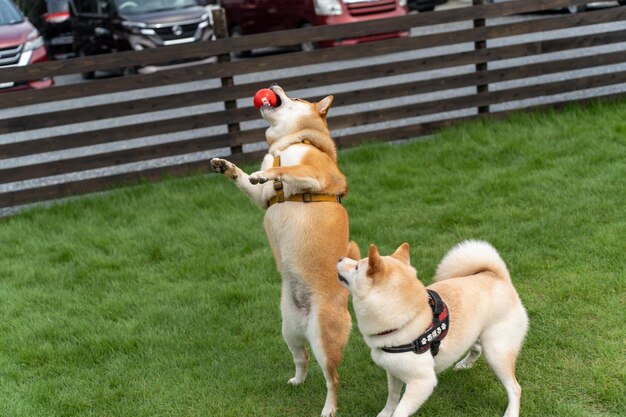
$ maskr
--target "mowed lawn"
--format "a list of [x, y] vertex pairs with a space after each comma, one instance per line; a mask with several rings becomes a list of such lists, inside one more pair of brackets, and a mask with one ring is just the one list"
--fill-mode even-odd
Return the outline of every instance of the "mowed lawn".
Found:
[[[322, 373], [313, 361], [306, 384], [294, 388], [285, 382], [293, 375], [292, 359], [281, 337], [279, 305], [280, 281], [262, 226], [263, 215], [225, 178], [211, 174], [133, 187], [38, 208], [0, 220], [0, 416], [19, 417], [96, 416], [109, 417], [319, 416], [326, 395]], [[348, 176], [350, 191], [345, 203], [350, 215], [352, 236], [364, 250], [373, 241], [385, 255], [407, 240], [411, 245], [411, 257], [421, 279], [428, 284], [438, 263], [449, 248], [463, 239], [484, 239], [494, 244], [506, 262], [530, 317], [531, 327], [518, 366], [518, 378], [523, 389], [522, 416], [615, 417], [626, 415], [626, 101], [551, 112], [519, 115], [502, 122], [485, 121], [453, 128], [425, 140], [394, 145], [374, 144], [340, 152], [340, 166]], [[506, 406], [506, 393], [483, 359], [470, 371], [441, 373], [438, 386], [417, 416], [501, 416]], [[341, 369], [340, 417], [376, 416], [386, 401], [385, 372], [374, 365], [355, 324]]]

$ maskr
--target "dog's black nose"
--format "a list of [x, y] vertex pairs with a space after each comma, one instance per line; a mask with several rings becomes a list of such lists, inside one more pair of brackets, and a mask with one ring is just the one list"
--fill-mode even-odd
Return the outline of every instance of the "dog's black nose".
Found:
[[272, 88], [278, 85], [277, 83], [272, 83], [270, 86], [270, 88]]

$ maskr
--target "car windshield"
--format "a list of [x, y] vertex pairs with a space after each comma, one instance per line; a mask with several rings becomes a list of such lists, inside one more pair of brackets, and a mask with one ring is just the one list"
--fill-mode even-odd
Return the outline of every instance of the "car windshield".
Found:
[[0, 0], [0, 25], [10, 25], [23, 22], [24, 20], [24, 16], [11, 0]]
[[197, 5], [196, 0], [114, 0], [120, 13], [127, 14], [137, 14], [161, 11], [172, 10], [195, 6]]

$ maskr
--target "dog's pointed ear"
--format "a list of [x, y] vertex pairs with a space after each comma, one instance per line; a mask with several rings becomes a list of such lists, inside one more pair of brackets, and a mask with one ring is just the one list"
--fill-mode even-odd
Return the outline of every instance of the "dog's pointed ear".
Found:
[[380, 255], [378, 250], [374, 244], [371, 244], [369, 248], [368, 257], [368, 266], [367, 275], [372, 276], [378, 272], [382, 271], [384, 267], [384, 263], [382, 258]]
[[347, 257], [354, 260], [358, 260], [357, 261], [361, 259], [361, 253], [357, 243], [354, 241], [350, 241], [348, 247], [348, 252]]
[[316, 109], [320, 115], [325, 116], [330, 108], [334, 98], [331, 94], [315, 104]]
[[409, 244], [405, 242], [391, 255], [394, 258], [408, 265], [410, 265], [410, 261]]

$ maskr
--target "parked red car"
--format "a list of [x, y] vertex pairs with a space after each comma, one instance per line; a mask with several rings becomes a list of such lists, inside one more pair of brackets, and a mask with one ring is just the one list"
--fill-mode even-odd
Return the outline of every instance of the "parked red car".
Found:
[[[231, 37], [266, 32], [321, 25], [332, 25], [407, 15], [407, 0], [221, 0], [220, 4], [225, 9]], [[340, 39], [325, 41], [318, 44], [307, 43], [300, 45], [303, 50], [311, 49], [315, 47], [323, 47], [352, 44], [368, 41], [396, 37], [407, 36], [409, 32], [402, 31], [386, 34], [348, 39]], [[205, 4], [212, 0], [203, 0]]]
[[[28, 20], [11, 0], [0, 0], [0, 68], [14, 66], [24, 66], [49, 60], [46, 48], [44, 44], [44, 40], [37, 30]], [[0, 83], [0, 92], [25, 89], [30, 88], [44, 88], [53, 85], [53, 80], [50, 78], [36, 81], [4, 82]]]

